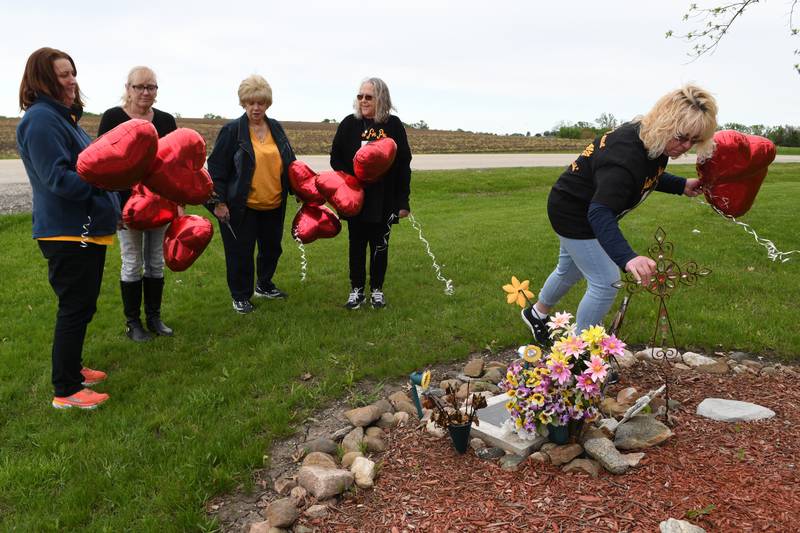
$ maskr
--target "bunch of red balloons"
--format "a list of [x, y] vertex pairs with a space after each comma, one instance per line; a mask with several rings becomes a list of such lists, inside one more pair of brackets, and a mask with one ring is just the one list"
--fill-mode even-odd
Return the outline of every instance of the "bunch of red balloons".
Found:
[[159, 139], [156, 128], [147, 120], [132, 119], [114, 128], [97, 139], [79, 155], [76, 168], [81, 178], [96, 187], [108, 190], [123, 190], [132, 188], [132, 192], [122, 211], [123, 221], [127, 227], [140, 230], [152, 229], [171, 222], [164, 239], [164, 255], [167, 266], [174, 271], [185, 271], [202, 253], [213, 236], [213, 227], [207, 219], [194, 215], [178, 216], [178, 204], [203, 204], [211, 198], [213, 183], [204, 165], [206, 157], [205, 141], [198, 132], [185, 128], [180, 128]]
[[294, 218], [292, 225], [292, 235], [302, 243], [307, 244], [319, 238], [334, 238], [341, 230], [341, 222], [335, 213], [323, 204], [329, 202], [341, 217], [353, 217], [362, 210], [364, 199], [363, 186], [378, 182], [391, 167], [396, 156], [397, 146], [393, 139], [385, 137], [364, 145], [356, 152], [353, 162], [355, 177], [342, 171], [329, 171], [318, 174], [302, 161], [296, 160], [289, 166], [289, 178], [292, 189], [303, 203]]

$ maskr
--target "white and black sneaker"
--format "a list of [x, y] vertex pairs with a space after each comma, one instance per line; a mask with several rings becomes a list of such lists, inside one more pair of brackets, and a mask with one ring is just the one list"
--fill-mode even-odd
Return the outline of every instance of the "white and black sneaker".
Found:
[[252, 312], [256, 309], [249, 300], [233, 300], [232, 306], [234, 310], [238, 313], [243, 314], [247, 314]]
[[279, 299], [286, 299], [288, 296], [288, 294], [282, 291], [273, 285], [270, 289], [263, 289], [257, 285], [255, 289], [254, 294], [257, 298]]
[[358, 309], [365, 301], [364, 289], [359, 287], [352, 289], [347, 301], [344, 305], [345, 308], [351, 310]]
[[541, 318], [534, 312], [531, 306], [528, 306], [523, 309], [521, 313], [522, 319], [529, 327], [533, 335], [535, 340], [540, 346], [545, 347], [551, 346], [551, 340], [549, 336], [549, 330], [547, 326], [547, 323], [550, 319], [549, 315]]
[[372, 308], [377, 309], [386, 307], [385, 297], [383, 291], [379, 289], [373, 290], [371, 292], [370, 300]]

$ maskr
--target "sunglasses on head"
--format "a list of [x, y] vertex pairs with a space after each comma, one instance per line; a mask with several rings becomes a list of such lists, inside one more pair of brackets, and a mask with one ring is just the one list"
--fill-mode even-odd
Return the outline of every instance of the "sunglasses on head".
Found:
[[370, 101], [373, 100], [373, 95], [365, 94], [357, 94], [357, 100], [361, 101], [362, 100]]

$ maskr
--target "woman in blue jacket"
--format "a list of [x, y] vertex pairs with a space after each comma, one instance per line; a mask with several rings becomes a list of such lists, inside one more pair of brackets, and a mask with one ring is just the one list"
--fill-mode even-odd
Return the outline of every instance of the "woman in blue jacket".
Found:
[[[208, 161], [208, 169], [213, 181], [215, 196], [209, 205], [220, 222], [226, 261], [227, 280], [235, 311], [244, 314], [254, 311], [250, 296], [282, 300], [288, 296], [274, 285], [272, 278], [282, 251], [281, 244], [287, 197], [289, 193], [288, 167], [297, 158], [279, 121], [266, 117], [266, 112], [272, 103], [272, 89], [262, 76], [252, 75], [241, 82], [238, 92], [239, 101], [245, 112], [240, 118], [225, 125], [220, 132]], [[255, 272], [252, 257], [257, 243], [258, 247]]]
[[76, 172], [77, 156], [92, 140], [78, 124], [84, 106], [76, 79], [77, 73], [73, 59], [64, 52], [51, 48], [41, 48], [29, 56], [20, 86], [19, 105], [25, 113], [17, 128], [17, 147], [30, 181], [33, 193], [33, 236], [47, 261], [49, 282], [58, 299], [52, 354], [53, 407], [93, 409], [110, 397], [83, 387], [102, 382], [107, 374], [82, 366], [82, 350], [87, 327], [95, 311], [102, 279], [106, 249], [112, 242], [119, 216], [119, 203], [115, 194], [94, 187], [82, 180]]

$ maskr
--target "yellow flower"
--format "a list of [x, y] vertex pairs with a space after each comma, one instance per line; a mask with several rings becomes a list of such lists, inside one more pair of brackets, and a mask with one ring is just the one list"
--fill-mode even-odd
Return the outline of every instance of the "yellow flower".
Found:
[[541, 349], [535, 345], [528, 345], [524, 350], [523, 357], [524, 361], [532, 363], [537, 362], [541, 359], [542, 353]]
[[428, 370], [423, 373], [422, 379], [421, 381], [421, 385], [420, 385], [423, 390], [427, 390], [430, 384], [431, 376], [431, 372]]
[[516, 394], [516, 389], [512, 389], [514, 388], [507, 390], [507, 395], [511, 397], [515, 396]]
[[507, 284], [502, 287], [506, 293], [508, 305], [516, 302], [520, 307], [524, 308], [526, 304], [527, 299], [533, 298], [533, 293], [528, 289], [529, 285], [529, 280], [525, 280], [521, 282], [513, 275], [511, 279], [511, 284]]
[[543, 395], [539, 393], [534, 393], [530, 398], [531, 403], [541, 406], [544, 405], [544, 401], [545, 399]]
[[581, 339], [588, 343], [593, 344], [599, 344], [606, 336], [605, 330], [602, 326], [596, 325], [581, 331]]

